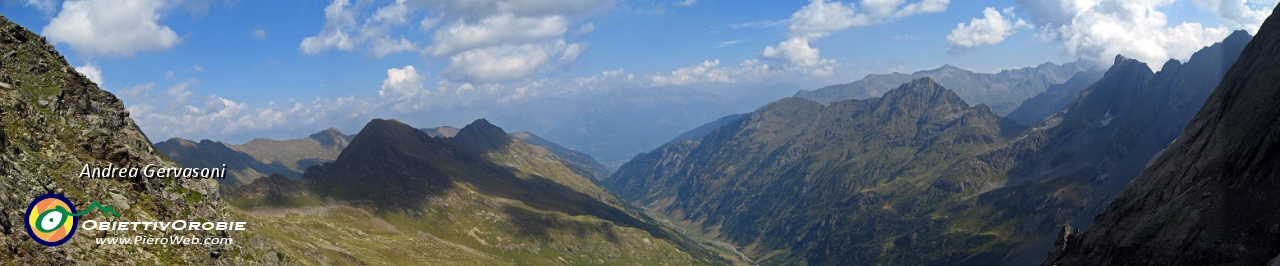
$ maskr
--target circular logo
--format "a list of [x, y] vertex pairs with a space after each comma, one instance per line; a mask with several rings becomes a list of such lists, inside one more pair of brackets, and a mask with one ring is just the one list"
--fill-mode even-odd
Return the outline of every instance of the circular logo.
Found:
[[33, 199], [27, 210], [27, 233], [38, 243], [51, 247], [63, 244], [69, 240], [76, 230], [76, 224], [80, 218], [71, 215], [76, 212], [74, 205], [64, 196], [57, 194], [46, 194]]

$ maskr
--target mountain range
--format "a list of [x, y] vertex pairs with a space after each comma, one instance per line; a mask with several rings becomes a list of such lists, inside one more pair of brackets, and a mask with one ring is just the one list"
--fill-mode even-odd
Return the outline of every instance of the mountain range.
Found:
[[1276, 265], [1280, 251], [1280, 214], [1274, 211], [1280, 204], [1280, 197], [1275, 192], [1280, 186], [1280, 127], [1280, 89], [1280, 17], [1272, 15], [1267, 19], [1216, 88], [1176, 140], [1094, 218], [1091, 226], [1082, 233], [1067, 227], [1062, 230], [1045, 265]]
[[221, 167], [225, 164], [227, 168], [227, 179], [217, 180], [228, 185], [250, 184], [254, 179], [275, 174], [280, 174], [289, 178], [299, 178], [307, 167], [334, 160], [354, 136], [348, 136], [333, 128], [303, 138], [281, 141], [262, 138], [258, 138], [240, 145], [229, 144], [217, 141], [205, 140], [198, 142], [177, 138], [154, 144], [156, 149], [184, 167]]
[[676, 218], [688, 227], [737, 245], [751, 258], [766, 264], [866, 265], [871, 264], [957, 264], [966, 265], [1027, 264], [1042, 261], [1062, 223], [1083, 226], [1182, 130], [1251, 37], [1238, 31], [1223, 41], [1198, 52], [1185, 64], [1170, 60], [1158, 74], [1137, 60], [1120, 57], [1101, 78], [1080, 90], [1065, 108], [1027, 127], [998, 116], [983, 104], [971, 106], [958, 95], [926, 77], [912, 81], [873, 99], [836, 101], [826, 105], [796, 97], [780, 100], [727, 124], [698, 139], [674, 142], [639, 156], [602, 183], [624, 199], [651, 212]]
[[833, 85], [813, 90], [801, 90], [793, 96], [812, 100], [825, 104], [848, 99], [867, 99], [880, 96], [901, 84], [928, 76], [941, 85], [951, 90], [967, 102], [973, 104], [987, 104], [996, 115], [1006, 116], [1020, 106], [1024, 101], [1045, 91], [1052, 85], [1064, 83], [1080, 72], [1091, 71], [1099, 71], [1097, 63], [1082, 59], [1076, 61], [1060, 65], [1047, 63], [1034, 67], [1006, 70], [993, 74], [975, 72], [946, 65], [936, 69], [920, 71], [910, 74], [895, 73], [869, 75], [860, 80], [845, 84]]

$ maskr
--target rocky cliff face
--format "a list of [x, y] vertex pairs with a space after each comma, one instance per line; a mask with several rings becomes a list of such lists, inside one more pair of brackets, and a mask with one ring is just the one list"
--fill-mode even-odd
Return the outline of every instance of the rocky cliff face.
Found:
[[84, 165], [127, 167], [142, 167], [146, 165], [178, 166], [155, 150], [133, 121], [119, 99], [105, 91], [77, 72], [43, 38], [0, 16], [0, 102], [0, 195], [0, 248], [5, 255], [0, 257], [0, 264], [35, 265], [60, 265], [113, 263], [134, 265], [191, 263], [212, 264], [247, 264], [246, 257], [273, 261], [276, 256], [267, 256], [273, 249], [250, 235], [234, 231], [201, 231], [183, 232], [183, 236], [208, 237], [232, 237], [236, 243], [231, 245], [96, 245], [94, 239], [101, 237], [133, 237], [137, 231], [78, 231], [66, 245], [47, 247], [36, 243], [26, 233], [26, 208], [35, 197], [48, 193], [62, 194], [81, 208], [94, 201], [110, 206], [123, 215], [114, 219], [93, 212], [84, 217], [90, 219], [128, 221], [161, 221], [184, 220], [228, 221], [226, 205], [220, 198], [215, 180], [172, 180], [137, 178], [113, 179], [91, 179], [77, 177]]
[[1090, 228], [1081, 234], [1069, 229], [1063, 231], [1045, 265], [1259, 265], [1278, 262], [1280, 251], [1280, 213], [1275, 211], [1280, 205], [1280, 147], [1280, 58], [1280, 17], [1270, 16], [1181, 135], [1098, 215]]

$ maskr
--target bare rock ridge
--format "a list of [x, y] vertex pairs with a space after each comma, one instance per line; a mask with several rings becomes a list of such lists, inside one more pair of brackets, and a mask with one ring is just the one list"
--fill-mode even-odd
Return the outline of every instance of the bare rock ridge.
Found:
[[1266, 21], [1180, 136], [1099, 214], [1088, 229], [1077, 235], [1066, 229], [1043, 265], [1261, 265], [1275, 262], [1280, 250], [1280, 199], [1280, 148], [1280, 67], [1280, 17], [1272, 15]]
[[131, 118], [120, 100], [79, 73], [43, 38], [0, 15], [0, 117], [0, 206], [0, 264], [25, 265], [121, 264], [129, 265], [194, 263], [199, 264], [251, 264], [255, 262], [275, 262], [274, 248], [259, 241], [247, 232], [231, 231], [187, 231], [181, 235], [196, 237], [232, 237], [236, 243], [229, 245], [97, 245], [95, 237], [133, 237], [136, 231], [79, 231], [65, 244], [55, 247], [46, 247], [35, 242], [26, 234], [26, 208], [36, 196], [49, 193], [63, 194], [76, 206], [96, 202], [113, 207], [122, 216], [110, 218], [93, 212], [82, 218], [122, 221], [229, 221], [227, 207], [217, 192], [218, 185], [214, 180], [172, 179], [149, 179], [142, 176], [106, 179], [81, 178], [77, 175], [86, 163], [95, 167], [142, 167], [149, 164], [167, 167], [179, 166], [155, 150]]

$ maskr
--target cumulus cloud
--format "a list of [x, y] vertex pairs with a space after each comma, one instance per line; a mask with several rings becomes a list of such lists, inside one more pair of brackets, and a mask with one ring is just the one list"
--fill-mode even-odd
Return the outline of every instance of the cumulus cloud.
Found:
[[1158, 70], [1162, 62], [1172, 59], [1186, 59], [1203, 47], [1222, 40], [1233, 30], [1242, 29], [1257, 30], [1250, 21], [1260, 21], [1261, 12], [1269, 13], [1267, 8], [1252, 9], [1242, 1], [1226, 1], [1196, 0], [1197, 6], [1211, 9], [1221, 17], [1223, 23], [1217, 27], [1207, 27], [1199, 23], [1184, 22], [1180, 23], [1170, 23], [1166, 14], [1159, 11], [1175, 2], [1171, 0], [1122, 1], [1118, 0], [1084, 1], [1059, 0], [1041, 1], [1018, 0], [1019, 9], [1027, 12], [1038, 29], [1037, 36], [1043, 39], [1062, 43], [1068, 53], [1105, 61], [1118, 54], [1151, 63]]
[[469, 50], [450, 57], [450, 65], [445, 69], [445, 73], [451, 78], [462, 81], [486, 83], [516, 79], [547, 70], [553, 63], [564, 64], [572, 63], [585, 48], [578, 44], [568, 44], [562, 39], [537, 44], [503, 45]]
[[954, 53], [958, 49], [968, 48], [983, 45], [993, 45], [1002, 42], [1008, 37], [1020, 29], [1032, 27], [1028, 23], [1021, 19], [1013, 20], [1015, 18], [1014, 11], [1012, 7], [1005, 9], [1001, 12], [992, 7], [988, 7], [983, 10], [984, 18], [973, 18], [968, 25], [960, 23], [946, 37]]
[[325, 15], [325, 23], [318, 35], [304, 38], [301, 43], [299, 48], [304, 54], [313, 55], [332, 49], [344, 50], [348, 51], [354, 49], [355, 44], [348, 32], [356, 24], [355, 13], [351, 4], [348, 0], [335, 0], [324, 9]]
[[117, 1], [106, 0], [71, 0], [63, 3], [62, 10], [41, 31], [52, 43], [67, 43], [78, 52], [91, 55], [130, 56], [142, 51], [167, 49], [182, 42], [176, 33], [167, 26], [159, 24], [158, 20], [164, 16], [163, 12], [166, 6], [163, 0]]
[[103, 77], [102, 73], [100, 69], [96, 64], [92, 63], [86, 63], [85, 65], [73, 68], [78, 72], [86, 76], [90, 80], [101, 87], [103, 81]]
[[498, 16], [486, 18], [474, 24], [459, 21], [436, 31], [432, 38], [434, 43], [427, 50], [432, 56], [450, 56], [463, 51], [506, 43], [524, 43], [560, 37], [568, 30], [568, 20], [561, 16], [552, 16], [535, 18], [523, 17], [517, 17], [512, 14], [504, 14]]
[[[791, 15], [786, 21], [788, 39], [775, 46], [767, 46], [761, 54], [762, 58], [778, 61], [786, 68], [807, 73], [814, 76], [831, 76], [836, 61], [829, 59], [821, 59], [818, 48], [814, 48], [810, 45], [818, 39], [828, 36], [832, 33], [852, 27], [865, 26], [886, 23], [897, 19], [924, 13], [937, 13], [946, 11], [949, 0], [924, 0], [917, 2], [907, 3], [903, 0], [863, 0], [860, 8], [853, 3], [829, 2], [825, 0], [811, 0], [810, 3]], [[767, 27], [774, 24], [767, 21], [745, 24], [734, 24], [735, 28], [752, 26]]]
[[806, 71], [815, 76], [830, 76], [833, 72], [833, 66], [836, 62], [832, 59], [824, 59], [820, 57], [819, 50], [810, 46], [809, 41], [805, 38], [792, 38], [782, 42], [776, 46], [767, 46], [761, 55], [763, 58], [776, 60], [782, 62], [786, 65], [794, 67], [798, 67], [801, 71]]
[[[415, 51], [423, 56], [449, 58], [450, 64], [443, 73], [464, 82], [503, 82], [526, 77], [574, 61], [587, 47], [587, 43], [564, 43], [566, 34], [588, 34], [594, 30], [594, 23], [586, 23], [571, 31], [570, 26], [589, 16], [609, 9], [615, 4], [614, 0], [549, 0], [545, 1], [499, 0], [454, 1], [436, 0], [411, 1], [399, 0], [368, 12], [370, 1], [333, 0], [325, 10], [325, 23], [317, 35], [305, 38], [298, 47], [303, 54], [311, 55], [333, 50], [350, 51], [358, 49], [366, 50], [372, 58], [380, 58], [394, 54]], [[418, 31], [431, 34], [429, 42], [412, 35], [393, 36], [398, 29], [414, 26], [408, 22], [415, 20]], [[488, 70], [505, 70], [511, 72], [499, 73], [480, 73]], [[427, 13], [421, 19], [414, 17], [414, 13]]]
[[406, 98], [411, 97], [423, 92], [424, 84], [426, 78], [418, 73], [416, 69], [411, 64], [401, 68], [392, 68], [387, 70], [387, 77], [383, 82], [381, 88], [378, 93], [380, 97], [387, 97]]

